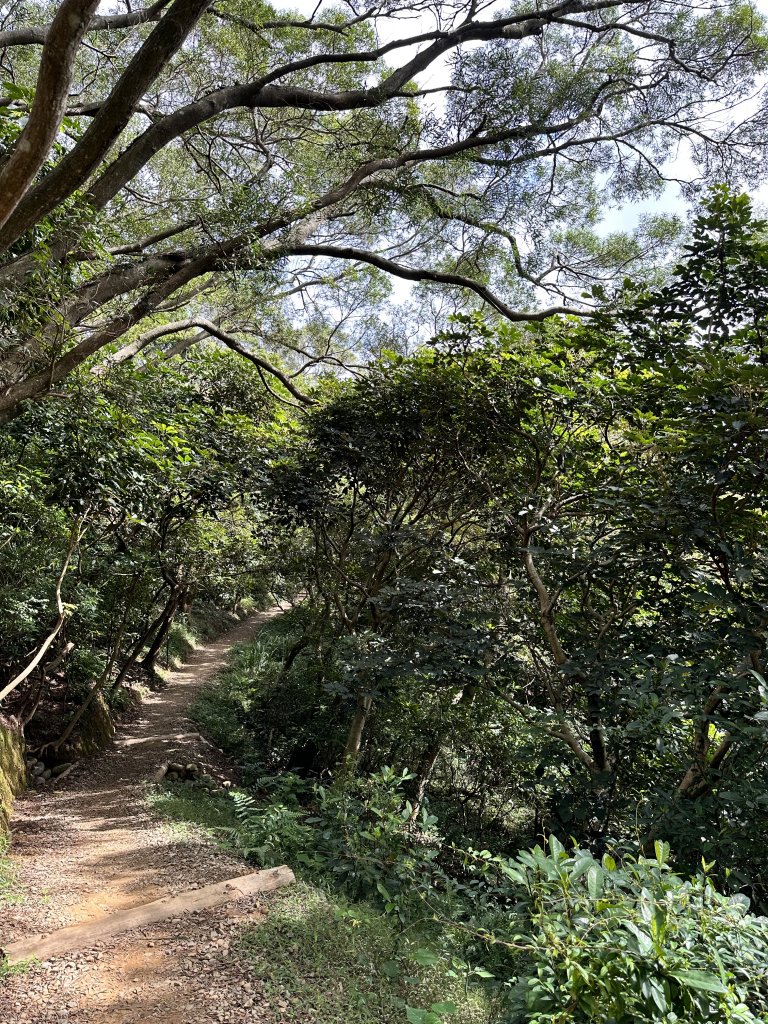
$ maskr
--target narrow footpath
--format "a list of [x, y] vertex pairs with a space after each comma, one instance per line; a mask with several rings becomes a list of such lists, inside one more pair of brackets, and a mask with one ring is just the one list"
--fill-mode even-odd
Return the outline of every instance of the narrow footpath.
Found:
[[[19, 905], [0, 909], [0, 946], [36, 933], [48, 933], [62, 927], [247, 873], [251, 868], [199, 836], [185, 834], [154, 817], [146, 806], [147, 785], [166, 761], [199, 762], [214, 776], [228, 778], [229, 766], [221, 754], [197, 732], [187, 716], [197, 691], [225, 667], [232, 647], [249, 640], [266, 620], [282, 611], [276, 608], [251, 616], [217, 641], [197, 649], [181, 669], [169, 675], [167, 688], [147, 698], [136, 718], [119, 728], [112, 749], [81, 764], [61, 785], [40, 793], [30, 792], [17, 801], [13, 822], [12, 854], [26, 899]], [[0, 1024], [270, 1024], [280, 1018], [260, 996], [260, 987], [230, 944], [245, 924], [261, 919], [271, 895], [251, 898], [136, 930], [82, 952], [58, 956], [0, 984]]]

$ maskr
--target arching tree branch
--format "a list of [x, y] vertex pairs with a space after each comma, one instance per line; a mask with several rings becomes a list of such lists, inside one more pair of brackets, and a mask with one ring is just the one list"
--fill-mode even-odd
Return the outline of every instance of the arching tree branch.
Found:
[[28, 121], [9, 158], [0, 171], [0, 229], [14, 212], [48, 156], [58, 131], [66, 107], [74, 63], [82, 39], [99, 0], [64, 0], [55, 18], [43, 49], [34, 100]]
[[345, 260], [352, 260], [370, 265], [402, 279], [414, 281], [448, 285], [467, 289], [472, 291], [479, 296], [490, 306], [511, 322], [535, 322], [545, 320], [557, 315], [587, 315], [584, 311], [565, 306], [551, 307], [541, 310], [526, 311], [514, 310], [485, 286], [463, 275], [418, 268], [407, 267], [374, 253], [353, 247], [320, 245], [299, 245], [290, 247], [293, 255], [319, 256]]

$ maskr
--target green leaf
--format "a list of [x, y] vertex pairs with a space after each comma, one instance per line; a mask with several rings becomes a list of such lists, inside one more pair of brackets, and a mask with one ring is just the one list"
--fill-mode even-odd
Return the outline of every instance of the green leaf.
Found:
[[439, 1014], [444, 1014], [449, 1015], [456, 1014], [458, 1011], [456, 1004], [450, 1001], [446, 1001], [442, 1002], [437, 1002], [432, 1004], [431, 1007], [432, 1012]]
[[670, 847], [668, 843], [657, 840], [654, 843], [654, 848], [656, 859], [660, 865], [666, 863], [669, 857], [670, 851]]
[[719, 994], [727, 994], [729, 989], [714, 975], [707, 972], [696, 970], [678, 970], [669, 972], [670, 976], [674, 978], [679, 982], [686, 987], [694, 990]]
[[409, 955], [409, 959], [423, 966], [433, 966], [439, 962], [439, 957], [431, 950], [424, 948], [420, 948]]
[[575, 880], [579, 878], [589, 870], [594, 865], [594, 861], [591, 856], [587, 855], [578, 860], [570, 874], [571, 879]]
[[604, 873], [602, 868], [598, 865], [594, 863], [589, 869], [587, 873], [587, 885], [589, 894], [592, 899], [598, 899], [603, 892], [604, 878]]
[[424, 1024], [424, 1022], [427, 1011], [409, 1006], [406, 1006], [406, 1014], [409, 1024]]
[[626, 921], [622, 924], [631, 934], [635, 938], [637, 945], [637, 950], [639, 954], [645, 956], [651, 953], [653, 949], [653, 942], [651, 938], [631, 921]]
[[549, 835], [549, 845], [552, 856], [555, 860], [559, 859], [565, 855], [565, 848], [554, 835]]
[[425, 1010], [412, 1007], [406, 1005], [406, 1014], [409, 1024], [442, 1024], [440, 1017], [430, 1010]]

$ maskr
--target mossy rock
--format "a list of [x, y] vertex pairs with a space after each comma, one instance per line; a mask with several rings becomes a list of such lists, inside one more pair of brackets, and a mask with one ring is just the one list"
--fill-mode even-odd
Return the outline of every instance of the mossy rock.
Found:
[[20, 731], [7, 720], [0, 718], [0, 834], [7, 833], [13, 798], [24, 790], [26, 785], [26, 767], [24, 753], [24, 741]]

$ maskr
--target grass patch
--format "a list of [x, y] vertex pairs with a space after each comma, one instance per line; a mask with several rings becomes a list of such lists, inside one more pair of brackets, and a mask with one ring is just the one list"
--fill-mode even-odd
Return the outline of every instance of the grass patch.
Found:
[[9, 978], [23, 973], [36, 962], [34, 960], [24, 961], [12, 965], [8, 963], [6, 959], [0, 959], [0, 986]]
[[197, 647], [200, 639], [185, 620], [185, 616], [173, 623], [161, 650], [162, 663], [166, 669], [176, 669], [187, 660]]
[[[17, 880], [15, 868], [7, 854], [9, 840], [0, 834], [0, 912], [4, 906], [19, 904], [23, 902], [23, 892]], [[4, 958], [0, 957], [0, 987], [6, 978], [22, 973], [29, 966], [29, 962], [13, 965], [8, 965]]]
[[233, 805], [230, 799], [224, 796], [213, 795], [202, 789], [181, 785], [167, 784], [152, 788], [147, 795], [146, 802], [153, 811], [173, 825], [176, 831], [182, 834], [202, 833], [222, 848], [229, 850], [234, 849], [233, 844], [227, 840], [227, 830], [232, 828], [236, 822]]
[[366, 903], [352, 903], [301, 881], [270, 898], [267, 920], [244, 933], [241, 944], [272, 1005], [279, 1007], [281, 1024], [395, 1024], [406, 1021], [406, 1005], [424, 1009], [436, 1003], [454, 1004], [455, 1012], [447, 1012], [442, 1019], [460, 1024], [480, 1024], [488, 1020], [488, 1011], [479, 995], [467, 993], [458, 981], [445, 978], [438, 968], [423, 967], [398, 951], [397, 936], [391, 922]]

